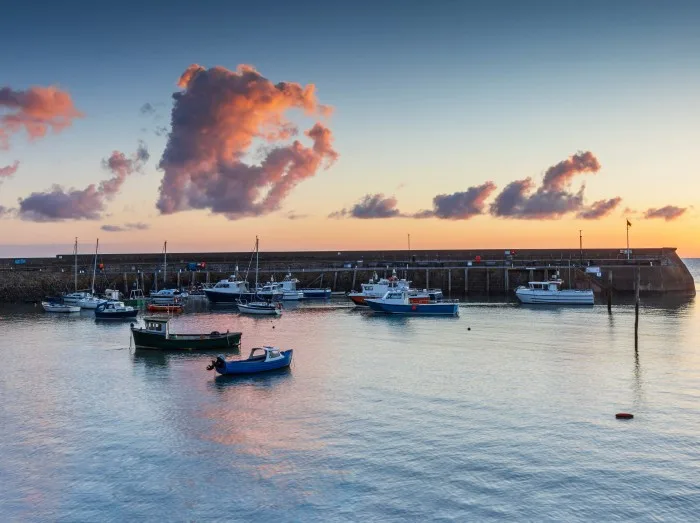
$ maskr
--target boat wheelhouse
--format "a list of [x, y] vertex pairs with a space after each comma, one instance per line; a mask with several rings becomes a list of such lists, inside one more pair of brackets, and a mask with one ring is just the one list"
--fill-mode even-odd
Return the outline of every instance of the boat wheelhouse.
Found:
[[151, 303], [158, 305], [175, 305], [186, 301], [188, 295], [186, 292], [182, 292], [177, 289], [162, 289], [149, 295]]
[[302, 291], [297, 289], [296, 285], [300, 281], [292, 276], [289, 272], [281, 282], [275, 282], [274, 279], [263, 286], [257, 293], [258, 296], [267, 300], [277, 300], [279, 299], [289, 301], [303, 299], [304, 295]]
[[239, 278], [237, 266], [235, 273], [228, 278], [219, 281], [213, 287], [205, 288], [204, 292], [209, 301], [213, 303], [235, 303], [240, 299], [254, 299], [255, 293], [250, 289], [247, 281]]
[[131, 306], [126, 306], [122, 301], [111, 301], [98, 305], [95, 310], [95, 316], [96, 320], [108, 320], [131, 319], [135, 318], [137, 316], [138, 310]]

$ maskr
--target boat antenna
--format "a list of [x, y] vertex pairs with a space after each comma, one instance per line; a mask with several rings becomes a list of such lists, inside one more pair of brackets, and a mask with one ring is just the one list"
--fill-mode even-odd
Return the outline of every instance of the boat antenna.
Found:
[[163, 288], [165, 289], [167, 286], [166, 282], [167, 274], [167, 241], [164, 242], [163, 251], [164, 255], [163, 274]]

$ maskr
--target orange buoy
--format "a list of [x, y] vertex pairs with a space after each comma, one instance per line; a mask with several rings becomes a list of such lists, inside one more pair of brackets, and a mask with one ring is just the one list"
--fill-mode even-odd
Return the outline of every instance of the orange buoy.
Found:
[[634, 418], [633, 414], [629, 413], [618, 413], [615, 415], [616, 419], [620, 419], [627, 420], [632, 419]]

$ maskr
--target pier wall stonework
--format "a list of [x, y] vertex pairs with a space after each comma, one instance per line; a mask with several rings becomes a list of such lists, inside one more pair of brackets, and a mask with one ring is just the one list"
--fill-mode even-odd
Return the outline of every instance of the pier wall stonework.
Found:
[[[618, 293], [634, 293], [636, 271], [640, 271], [640, 292], [696, 294], [692, 276], [673, 248], [636, 250], [633, 258], [629, 260], [617, 250], [586, 250], [581, 264], [580, 250], [543, 250], [521, 251], [515, 256], [504, 258], [504, 251], [409, 251], [330, 253], [326, 252], [272, 253], [261, 255], [260, 281], [268, 281], [272, 275], [279, 282], [289, 270], [300, 280], [300, 287], [329, 287], [338, 293], [357, 289], [375, 273], [379, 276], [390, 276], [395, 269], [398, 276], [409, 279], [416, 288], [440, 288], [446, 296], [456, 298], [472, 295], [506, 295], [532, 280], [542, 280], [553, 276], [558, 272], [566, 287], [591, 288], [600, 293], [607, 292], [608, 273], [612, 272], [612, 291]], [[105, 265], [96, 276], [95, 287], [99, 293], [110, 287], [124, 292], [131, 289], [136, 281], [148, 292], [155, 287], [154, 280], [157, 274], [159, 288], [214, 283], [227, 277], [239, 266], [239, 274], [245, 275], [251, 253], [211, 253], [181, 254], [168, 255], [167, 281], [163, 282], [162, 254], [107, 254], [99, 256], [99, 261]], [[56, 258], [30, 258], [19, 266], [9, 259], [0, 259], [0, 302], [36, 301], [75, 290], [73, 255], [64, 255]], [[92, 255], [80, 255], [78, 259], [78, 289], [90, 289], [92, 277]], [[586, 274], [584, 268], [587, 264], [601, 267], [602, 277], [598, 278]], [[206, 261], [206, 269], [198, 272], [187, 271], [187, 263]], [[253, 274], [249, 271], [248, 280], [252, 282]]]

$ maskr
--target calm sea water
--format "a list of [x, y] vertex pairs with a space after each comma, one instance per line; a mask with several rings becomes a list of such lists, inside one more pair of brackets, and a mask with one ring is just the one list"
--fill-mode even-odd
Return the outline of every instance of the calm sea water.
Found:
[[[278, 320], [242, 317], [230, 312], [195, 312], [175, 319], [175, 331], [242, 330], [244, 356], [252, 346], [264, 343], [296, 349], [292, 370], [244, 379], [218, 378], [204, 369], [212, 356], [144, 354], [129, 349], [129, 324], [96, 324], [88, 312], [72, 317], [47, 314], [27, 306], [0, 308], [0, 520], [5, 521], [236, 521], [402, 521], [413, 520], [614, 521], [698, 521], [700, 506], [700, 309], [693, 299], [643, 303], [638, 352], [633, 351], [633, 306], [617, 304], [611, 317], [603, 305], [590, 308], [526, 308], [513, 303], [471, 303], [462, 308], [460, 319], [394, 318], [325, 305], [289, 307]], [[687, 260], [700, 285], [700, 260]], [[633, 421], [616, 421], [615, 412], [634, 412]]]

